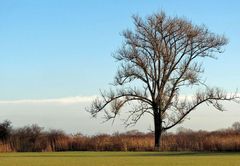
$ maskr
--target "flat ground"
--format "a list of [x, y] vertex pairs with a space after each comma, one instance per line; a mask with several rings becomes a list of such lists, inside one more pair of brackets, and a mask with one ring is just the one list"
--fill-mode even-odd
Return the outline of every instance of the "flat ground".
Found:
[[159, 152], [161, 153], [153, 152], [61, 152], [57, 153], [0, 153], [0, 166], [160, 166], [158, 165], [165, 166], [240, 166], [240, 153], [202, 153], [168, 152]]

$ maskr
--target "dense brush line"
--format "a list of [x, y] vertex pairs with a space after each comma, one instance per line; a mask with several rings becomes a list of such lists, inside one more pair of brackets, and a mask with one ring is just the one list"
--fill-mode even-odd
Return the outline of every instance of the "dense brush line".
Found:
[[[91, 136], [82, 135], [82, 134], [69, 135], [60, 130], [54, 130], [46, 131], [37, 125], [34, 125], [13, 129], [8, 121], [6, 121], [0, 124], [0, 152], [29, 152], [64, 151], [154, 151], [154, 133], [143, 133], [135, 130], [124, 133], [115, 133], [111, 135], [106, 134], [102, 134]], [[205, 131], [194, 131], [187, 129], [181, 128], [175, 133], [164, 133], [162, 138], [161, 145], [163, 151], [240, 151], [240, 131], [239, 124], [235, 123], [231, 128], [211, 132]]]

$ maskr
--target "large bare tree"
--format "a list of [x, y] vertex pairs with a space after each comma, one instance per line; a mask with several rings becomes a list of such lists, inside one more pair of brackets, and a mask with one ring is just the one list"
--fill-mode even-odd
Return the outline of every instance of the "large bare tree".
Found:
[[[116, 89], [108, 91], [101, 92], [101, 96], [94, 101], [89, 111], [94, 118], [100, 112], [104, 111], [106, 120], [114, 119], [120, 112], [124, 105], [128, 103], [132, 103], [132, 110], [125, 109], [129, 114], [125, 120], [126, 125], [134, 125], [145, 113], [153, 115], [155, 138], [155, 149], [160, 151], [160, 146], [161, 134], [167, 130], [182, 122], [190, 112], [194, 110], [200, 105], [204, 103], [211, 104], [218, 110], [223, 111], [222, 104], [218, 101], [225, 100], [232, 100], [236, 99], [236, 95], [230, 95], [218, 88], [209, 88], [202, 80], [201, 75], [203, 71], [201, 63], [204, 58], [216, 58], [214, 53], [222, 53], [222, 46], [227, 45], [227, 39], [223, 36], [217, 35], [211, 32], [204, 26], [200, 26], [194, 25], [189, 21], [185, 19], [176, 17], [167, 17], [164, 12], [160, 12], [143, 19], [138, 16], [133, 16], [135, 30], [127, 30], [123, 32], [124, 40], [124, 44], [113, 57], [121, 64], [116, 75], [115, 80], [113, 85]], [[184, 98], [182, 94], [188, 87], [193, 91], [195, 86], [199, 87], [191, 98]]]

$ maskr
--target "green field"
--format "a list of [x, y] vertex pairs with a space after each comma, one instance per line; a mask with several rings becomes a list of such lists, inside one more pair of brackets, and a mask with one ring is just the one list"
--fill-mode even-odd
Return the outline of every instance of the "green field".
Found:
[[57, 153], [0, 153], [0, 166], [160, 166], [158, 165], [165, 166], [240, 166], [240, 153], [199, 153], [169, 152], [167, 153], [163, 152], [159, 153], [155, 152], [61, 152]]

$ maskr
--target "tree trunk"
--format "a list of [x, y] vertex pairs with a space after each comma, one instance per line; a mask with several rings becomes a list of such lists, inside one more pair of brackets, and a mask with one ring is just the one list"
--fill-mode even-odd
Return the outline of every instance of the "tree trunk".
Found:
[[160, 151], [161, 149], [161, 141], [162, 127], [161, 120], [159, 114], [155, 114], [154, 117], [154, 122], [155, 134], [154, 132], [155, 136], [155, 140], [154, 149], [156, 151]]

